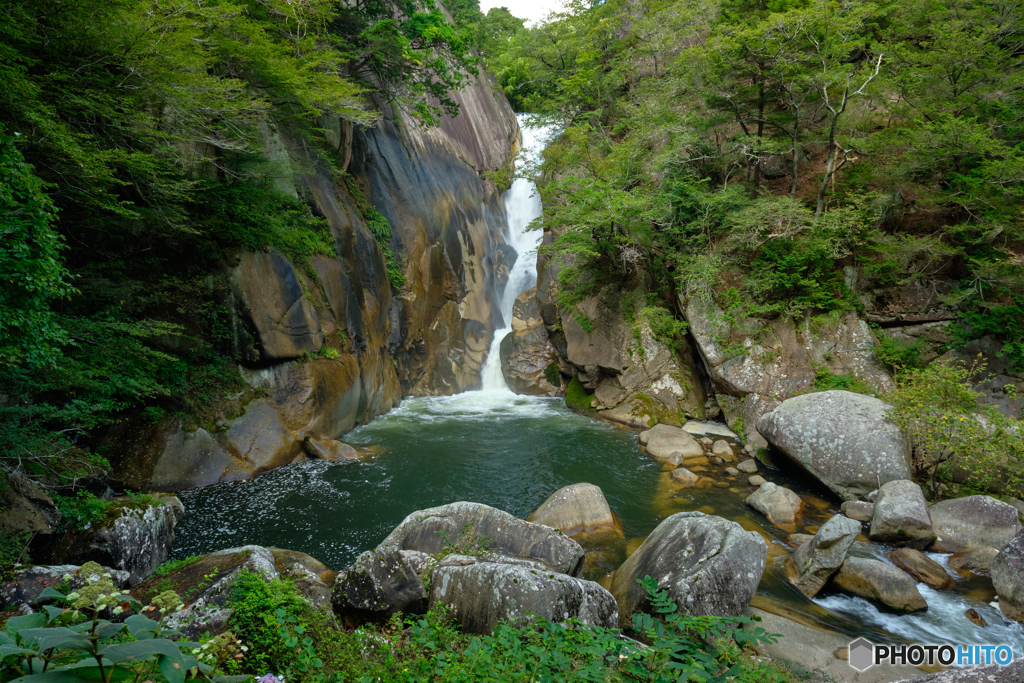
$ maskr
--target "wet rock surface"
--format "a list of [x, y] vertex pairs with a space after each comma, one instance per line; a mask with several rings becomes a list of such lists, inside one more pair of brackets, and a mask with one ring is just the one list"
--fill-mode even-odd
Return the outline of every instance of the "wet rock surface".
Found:
[[997, 555], [991, 562], [991, 574], [993, 585], [999, 596], [999, 608], [1005, 617], [1024, 623], [1024, 530], [1017, 533], [1014, 537]]
[[889, 406], [876, 398], [844, 391], [823, 391], [788, 399], [757, 421], [757, 431], [774, 447], [784, 453], [812, 476], [846, 500], [862, 499], [866, 494], [889, 481], [911, 479], [909, 450], [901, 433], [885, 419]]
[[948, 574], [942, 566], [920, 551], [908, 548], [900, 548], [889, 553], [889, 558], [896, 566], [904, 571], [916, 580], [938, 590], [948, 590], [953, 588], [955, 584], [953, 577]]
[[901, 612], [927, 611], [927, 604], [917, 588], [914, 579], [898, 568], [878, 560], [848, 557], [830, 583], [832, 587], [859, 596], [877, 603], [890, 610]]
[[765, 541], [759, 534], [745, 530], [735, 522], [697, 512], [681, 512], [666, 518], [615, 573], [612, 580], [611, 591], [619, 605], [620, 621], [628, 625], [634, 612], [649, 610], [648, 597], [637, 581], [647, 576], [655, 577], [660, 589], [667, 590], [680, 612], [696, 615], [734, 616], [742, 613], [753, 598], [765, 567], [767, 548]]
[[512, 331], [502, 341], [500, 348], [502, 373], [507, 385], [514, 393], [541, 396], [556, 396], [564, 394], [565, 389], [557, 368], [559, 356], [556, 349], [551, 343], [536, 301], [536, 286], [518, 296], [513, 307]]
[[700, 457], [704, 455], [703, 448], [689, 433], [680, 428], [665, 424], [657, 424], [647, 433], [646, 440], [647, 453], [660, 460], [669, 460], [674, 458], [681, 463], [687, 458]]

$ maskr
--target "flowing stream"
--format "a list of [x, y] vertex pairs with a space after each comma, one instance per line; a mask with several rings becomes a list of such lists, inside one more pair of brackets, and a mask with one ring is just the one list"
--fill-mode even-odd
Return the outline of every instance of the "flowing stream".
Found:
[[[483, 374], [483, 390], [448, 397], [408, 398], [398, 408], [343, 437], [354, 445], [374, 447], [379, 453], [360, 461], [333, 463], [314, 461], [283, 467], [248, 481], [180, 492], [187, 514], [178, 527], [173, 556], [178, 558], [246, 544], [282, 547], [308, 553], [338, 570], [381, 541], [404, 517], [413, 511], [460, 500], [482, 502], [524, 518], [560, 487], [583, 481], [599, 485], [626, 532], [624, 541], [609, 546], [588, 548], [585, 576], [597, 581], [613, 570], [666, 516], [690, 509], [723, 516], [763, 535], [769, 543], [769, 563], [759, 588], [759, 599], [851, 636], [864, 636], [876, 642], [1005, 643], [1024, 654], [1024, 627], [1006, 621], [992, 605], [993, 591], [989, 579], [958, 577], [957, 589], [940, 592], [918, 585], [929, 604], [928, 612], [902, 616], [884, 613], [860, 598], [835, 594], [808, 600], [784, 579], [785, 538], [790, 532], [812, 532], [839, 509], [839, 502], [811, 482], [787, 477], [776, 471], [762, 472], [771, 481], [793, 488], [807, 504], [798, 528], [780, 529], [743, 503], [751, 491], [744, 479], [730, 478], [713, 465], [704, 473], [728, 484], [726, 488], [680, 489], [672, 485], [668, 469], [639, 451], [636, 432], [573, 413], [558, 399], [517, 396], [508, 389], [501, 374], [498, 347], [508, 328], [497, 331]], [[519, 179], [506, 194], [509, 230], [506, 240], [519, 252], [502, 297], [501, 315], [508, 326], [515, 297], [536, 284], [535, 253], [542, 234], [525, 228], [542, 210], [530, 181]], [[524, 146], [535, 155], [542, 148], [549, 131], [524, 128]], [[865, 541], [854, 543], [852, 554], [884, 560], [888, 549]], [[979, 628], [962, 615], [967, 608], [975, 608], [989, 624]], [[946, 556], [931, 555], [942, 564]]]

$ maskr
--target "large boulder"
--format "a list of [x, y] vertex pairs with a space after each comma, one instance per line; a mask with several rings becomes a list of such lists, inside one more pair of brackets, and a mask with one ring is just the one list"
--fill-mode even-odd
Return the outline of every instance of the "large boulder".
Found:
[[1014, 536], [1014, 537], [998, 554], [991, 564], [991, 575], [994, 587], [999, 597], [999, 607], [1005, 617], [1024, 623], [1024, 528]]
[[541, 562], [555, 572], [576, 576], [581, 571], [585, 552], [578, 543], [551, 528], [519, 519], [508, 513], [483, 504], [468, 502], [457, 502], [412, 513], [382, 541], [380, 547], [398, 550], [414, 550], [436, 556], [441, 552], [447, 542], [465, 541], [467, 532], [478, 539], [486, 536], [490, 552], [509, 557], [524, 558]]
[[820, 528], [809, 541], [804, 542], [792, 555], [793, 571], [787, 574], [793, 584], [809, 597], [816, 595], [830, 578], [836, 573], [843, 564], [847, 552], [861, 531], [861, 527], [859, 523], [842, 515], [835, 515]]
[[600, 536], [623, 537], [623, 530], [615, 518], [600, 487], [587, 483], [579, 483], [564, 487], [554, 493], [534, 512], [526, 520], [530, 522], [554, 528], [569, 536], [585, 535], [588, 540]]
[[935, 533], [927, 504], [919, 485], [909, 480], [889, 481], [881, 486], [875, 501], [869, 536], [873, 540], [911, 547], [922, 548], [930, 544], [935, 538]]
[[934, 551], [956, 553], [988, 548], [1002, 549], [1021, 529], [1016, 508], [989, 496], [974, 495], [962, 498], [942, 501], [931, 506], [929, 510], [935, 532], [938, 537], [933, 547]]
[[794, 491], [766, 481], [760, 488], [748, 497], [745, 502], [749, 506], [765, 515], [774, 525], [794, 525], [796, 517], [804, 505], [801, 499]]
[[687, 432], [680, 428], [665, 424], [658, 424], [646, 433], [646, 446], [648, 454], [660, 460], [675, 460], [680, 463], [685, 459], [703, 456], [704, 452], [700, 444]]
[[430, 607], [440, 604], [448, 607], [452, 616], [461, 626], [464, 632], [481, 634], [490, 633], [500, 620], [516, 623], [535, 615], [558, 623], [574, 617], [585, 625], [613, 628], [618, 626], [618, 611], [615, 600], [609, 592], [596, 583], [527, 566], [499, 561], [495, 562], [462, 556], [447, 556], [431, 573]]
[[767, 559], [767, 546], [762, 536], [726, 519], [697, 512], [681, 512], [666, 518], [614, 574], [611, 591], [619, 605], [620, 618], [624, 626], [630, 622], [633, 612], [650, 610], [649, 597], [638, 581], [647, 576], [655, 577], [659, 589], [666, 590], [680, 612], [693, 615], [737, 616], [745, 610], [756, 592]]
[[155, 494], [137, 499], [129, 497], [112, 499], [107, 515], [102, 521], [93, 523], [87, 529], [67, 532], [44, 538], [38, 545], [33, 547], [33, 556], [38, 562], [83, 564], [89, 561], [128, 572], [128, 585], [135, 585], [149, 576], [170, 554], [174, 539], [175, 527], [185, 513], [180, 499], [170, 495]]
[[919, 550], [908, 548], [900, 548], [889, 553], [889, 559], [898, 567], [918, 581], [938, 590], [948, 590], [954, 587], [955, 581], [944, 568]]
[[536, 287], [518, 295], [513, 307], [512, 329], [501, 342], [500, 349], [501, 369], [506, 383], [512, 391], [518, 394], [554, 396], [564, 393], [561, 377], [557, 370], [558, 364], [558, 353], [550, 341], [537, 305]]
[[756, 421], [757, 431], [774, 447], [782, 452], [841, 497], [848, 500], [861, 498], [882, 484], [892, 481], [911, 479], [911, 467], [909, 449], [901, 432], [885, 419], [890, 407], [879, 399], [846, 391], [824, 391], [790, 398]]
[[349, 620], [354, 623], [383, 620], [396, 613], [415, 614], [423, 613], [427, 607], [427, 592], [415, 569], [398, 549], [382, 545], [373, 550], [362, 553], [351, 566], [341, 571], [336, 578], [331, 593], [335, 613], [344, 620]]
[[914, 612], [927, 610], [928, 606], [918, 590], [914, 579], [895, 566], [873, 559], [851, 557], [846, 559], [839, 571], [832, 579], [832, 585], [837, 589], [859, 596], [877, 603], [890, 610], [901, 612]]

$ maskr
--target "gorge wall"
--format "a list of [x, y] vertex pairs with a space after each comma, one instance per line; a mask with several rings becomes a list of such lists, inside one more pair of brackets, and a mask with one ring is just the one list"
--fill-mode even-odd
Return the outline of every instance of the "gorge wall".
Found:
[[[328, 143], [337, 151], [336, 168], [348, 167], [346, 175], [314, 161], [303, 145], [274, 130], [265, 130], [266, 146], [277, 165], [276, 186], [309, 202], [329, 226], [337, 248], [337, 258], [317, 256], [302, 264], [278, 252], [242, 253], [230, 272], [212, 276], [227, 278], [226, 299], [243, 385], [207, 415], [191, 419], [167, 418], [149, 426], [136, 421], [114, 427], [109, 437], [113, 480], [134, 488], [168, 491], [248, 478], [269, 469], [324, 453], [340, 435], [392, 409], [404, 395], [440, 395], [477, 388], [498, 317], [493, 262], [506, 230], [501, 192], [483, 173], [504, 167], [521, 142], [516, 118], [504, 97], [482, 73], [453, 96], [460, 106], [459, 115], [427, 128], [395, 107], [376, 101], [382, 117], [374, 127], [354, 130], [333, 117], [320, 120]], [[399, 289], [388, 276], [388, 252], [405, 279]], [[380, 214], [391, 226], [381, 232]]]

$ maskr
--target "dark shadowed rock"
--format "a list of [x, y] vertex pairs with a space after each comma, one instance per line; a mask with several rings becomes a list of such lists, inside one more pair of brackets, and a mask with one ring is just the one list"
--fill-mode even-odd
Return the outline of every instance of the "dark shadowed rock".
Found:
[[901, 680], [896, 683], [1024, 683], [1024, 659], [1017, 658], [1007, 666], [1002, 666], [995, 664], [990, 665], [965, 667]]
[[655, 577], [659, 588], [667, 591], [681, 613], [696, 615], [736, 616], [744, 611], [755, 593], [765, 566], [768, 549], [764, 540], [759, 534], [745, 530], [735, 522], [697, 512], [681, 512], [666, 518], [614, 574], [611, 590], [619, 605], [620, 619], [624, 625], [630, 623], [633, 612], [650, 610], [647, 594], [637, 581], [647, 576]]
[[909, 480], [897, 480], [883, 484], [875, 501], [869, 536], [872, 540], [917, 548], [926, 547], [936, 538], [927, 504], [919, 485]]
[[465, 632], [482, 634], [491, 632], [499, 621], [519, 623], [529, 618], [525, 612], [559, 623], [575, 617], [584, 624], [609, 628], [618, 627], [618, 610], [615, 600], [609, 592], [596, 583], [533, 567], [450, 555], [434, 569], [431, 578], [430, 606], [440, 604], [450, 607], [452, 615]]
[[899, 612], [913, 612], [927, 610], [927, 603], [920, 594], [913, 578], [898, 568], [878, 560], [849, 557], [832, 580], [832, 586], [842, 591], [854, 594], [877, 603], [891, 610]]
[[898, 567], [918, 581], [926, 584], [938, 590], [948, 590], [953, 588], [955, 584], [953, 577], [948, 574], [943, 567], [920, 551], [909, 548], [900, 548], [889, 553], [889, 559]]
[[861, 524], [842, 515], [836, 515], [827, 521], [814, 535], [810, 540], [802, 544], [792, 555], [793, 571], [788, 575], [791, 581], [795, 585], [808, 597], [813, 597], [838, 570], [843, 564], [848, 550], [861, 530]]
[[1002, 549], [1012, 539], [1021, 528], [1015, 507], [988, 496], [974, 495], [961, 498], [942, 501], [931, 506], [929, 510], [937, 538], [933, 548], [936, 552], [965, 552], [986, 548]]
[[476, 538], [487, 537], [489, 550], [501, 555], [540, 561], [556, 572], [577, 575], [583, 564], [584, 550], [577, 542], [550, 528], [519, 519], [508, 513], [479, 503], [458, 502], [411, 513], [379, 546], [403, 550], [415, 550], [436, 556], [443, 549], [447, 538], [450, 543], [462, 539], [464, 533], [472, 533]]
[[771, 412], [757, 420], [757, 430], [773, 446], [787, 455], [810, 474], [843, 498], [849, 500], [861, 498], [878, 486], [878, 482], [911, 479], [909, 449], [900, 431], [885, 419], [890, 406], [873, 397], [844, 391], [827, 391], [807, 394], [786, 400]]
[[351, 566], [339, 572], [331, 592], [334, 611], [342, 619], [356, 622], [385, 619], [395, 613], [422, 614], [427, 608], [427, 594], [422, 582], [400, 551], [391, 547], [379, 546], [375, 549], [361, 554]]
[[616, 521], [600, 487], [587, 483], [579, 483], [564, 487], [554, 493], [534, 512], [526, 520], [530, 522], [554, 528], [569, 536], [585, 534], [589, 539], [597, 535], [619, 537], [623, 536], [621, 525]]
[[275, 566], [279, 573], [283, 572], [294, 564], [298, 564], [318, 576], [327, 583], [332, 583], [337, 572], [330, 569], [320, 561], [306, 553], [273, 547], [267, 548], [274, 559]]
[[359, 453], [350, 445], [337, 440], [319, 440], [306, 436], [302, 444], [304, 452], [311, 458], [334, 462], [353, 460], [359, 460]]
[[789, 489], [777, 485], [771, 482], [766, 482], [761, 485], [759, 489], [748, 497], [745, 501], [747, 505], [763, 514], [773, 523], [779, 525], [792, 525], [803, 506], [803, 502], [797, 494]]
[[536, 298], [536, 287], [519, 295], [513, 307], [512, 330], [502, 341], [500, 348], [502, 373], [509, 388], [517, 394], [556, 396], [564, 393], [560, 376], [556, 371], [549, 377], [548, 368], [559, 359], [557, 351], [551, 343], [539, 311]]
[[301, 356], [304, 352], [315, 353], [319, 351], [323, 343], [319, 320], [305, 294], [294, 269], [288, 259], [274, 249], [268, 252], [244, 252], [241, 261], [232, 273], [232, 287], [257, 333], [262, 358], [266, 360], [285, 360]]
[[993, 584], [999, 596], [999, 607], [1004, 616], [1024, 623], [1024, 530], [1020, 530], [1014, 537], [998, 554], [991, 564], [991, 573]]

